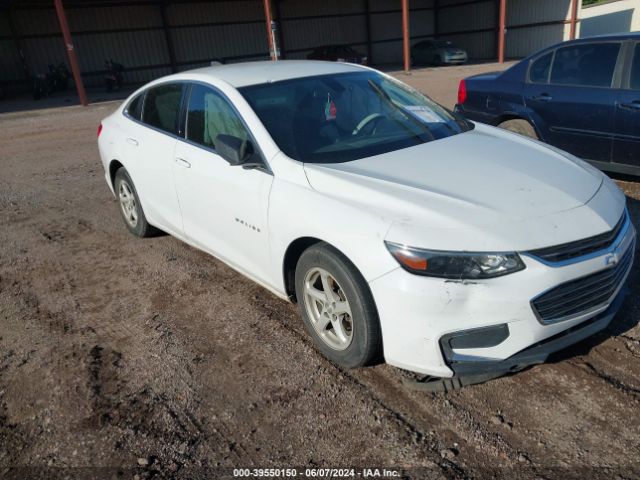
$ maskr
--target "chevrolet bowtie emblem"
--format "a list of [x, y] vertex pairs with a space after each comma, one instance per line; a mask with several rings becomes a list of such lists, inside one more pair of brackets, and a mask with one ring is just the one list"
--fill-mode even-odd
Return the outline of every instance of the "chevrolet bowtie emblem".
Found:
[[610, 267], [617, 265], [619, 261], [619, 258], [617, 253], [612, 253], [608, 255], [604, 258], [605, 266], [612, 266]]

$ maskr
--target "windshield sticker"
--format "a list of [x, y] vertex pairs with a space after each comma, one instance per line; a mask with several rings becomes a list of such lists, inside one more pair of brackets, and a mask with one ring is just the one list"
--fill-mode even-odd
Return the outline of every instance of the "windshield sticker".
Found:
[[404, 108], [408, 111], [412, 113], [417, 118], [428, 123], [446, 123], [444, 118], [439, 116], [430, 108], [426, 106], [405, 106]]
[[329, 92], [327, 95], [327, 101], [325, 106], [324, 111], [325, 120], [328, 121], [335, 120], [337, 114], [337, 110], [335, 105], [333, 101], [332, 101]]

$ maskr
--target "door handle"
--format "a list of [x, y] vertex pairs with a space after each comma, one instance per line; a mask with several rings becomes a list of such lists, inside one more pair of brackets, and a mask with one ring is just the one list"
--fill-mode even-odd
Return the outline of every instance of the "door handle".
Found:
[[633, 110], [640, 110], [640, 100], [635, 100], [634, 102], [628, 103], [619, 104], [619, 107], [624, 109]]
[[178, 164], [186, 168], [190, 168], [191, 167], [191, 163], [185, 159], [180, 157], [176, 157], [175, 160]]
[[543, 94], [531, 97], [533, 98], [533, 100], [544, 102], [548, 102], [551, 101], [553, 97], [548, 94], [544, 93]]
[[139, 144], [139, 143], [136, 139], [129, 137], [126, 139], [127, 143], [128, 143], [134, 146], [138, 146]]

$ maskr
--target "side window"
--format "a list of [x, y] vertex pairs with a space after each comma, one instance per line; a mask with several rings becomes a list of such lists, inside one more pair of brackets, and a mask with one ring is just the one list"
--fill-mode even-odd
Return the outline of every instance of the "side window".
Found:
[[529, 81], [533, 83], [544, 84], [548, 83], [549, 79], [549, 73], [551, 68], [551, 64], [553, 57], [553, 51], [552, 51], [538, 58], [531, 64], [529, 72]]
[[620, 43], [596, 43], [571, 46], [557, 49], [551, 73], [551, 83], [561, 85], [573, 85], [597, 87], [611, 87], [620, 47]]
[[141, 120], [143, 103], [145, 94], [145, 92], [143, 92], [130, 101], [126, 108], [126, 113], [132, 118], [137, 120]]
[[630, 80], [630, 88], [636, 90], [640, 90], [640, 44], [636, 44], [632, 65]]
[[248, 133], [238, 115], [225, 98], [211, 88], [197, 84], [192, 86], [188, 109], [186, 135], [187, 139], [200, 145], [211, 148], [215, 148], [216, 135], [223, 134], [234, 136], [244, 140], [248, 140]]
[[178, 135], [178, 123], [183, 84], [167, 84], [151, 88], [147, 92], [144, 104], [143, 119], [144, 123], [169, 133]]

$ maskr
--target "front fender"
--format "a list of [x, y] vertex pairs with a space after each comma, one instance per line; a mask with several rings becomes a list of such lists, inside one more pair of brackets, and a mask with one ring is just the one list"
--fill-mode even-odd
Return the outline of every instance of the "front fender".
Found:
[[276, 178], [271, 191], [269, 203], [269, 225], [271, 258], [274, 283], [278, 290], [286, 292], [282, 272], [285, 255], [290, 245], [296, 240], [302, 237], [313, 237], [330, 244], [342, 252], [358, 269], [366, 280], [370, 281], [398, 267], [397, 263], [386, 249], [384, 239], [390, 226], [390, 222], [374, 212], [368, 212], [341, 199], [335, 198], [312, 189], [306, 180], [301, 163], [300, 170], [297, 174], [302, 176], [295, 181], [291, 178]]

